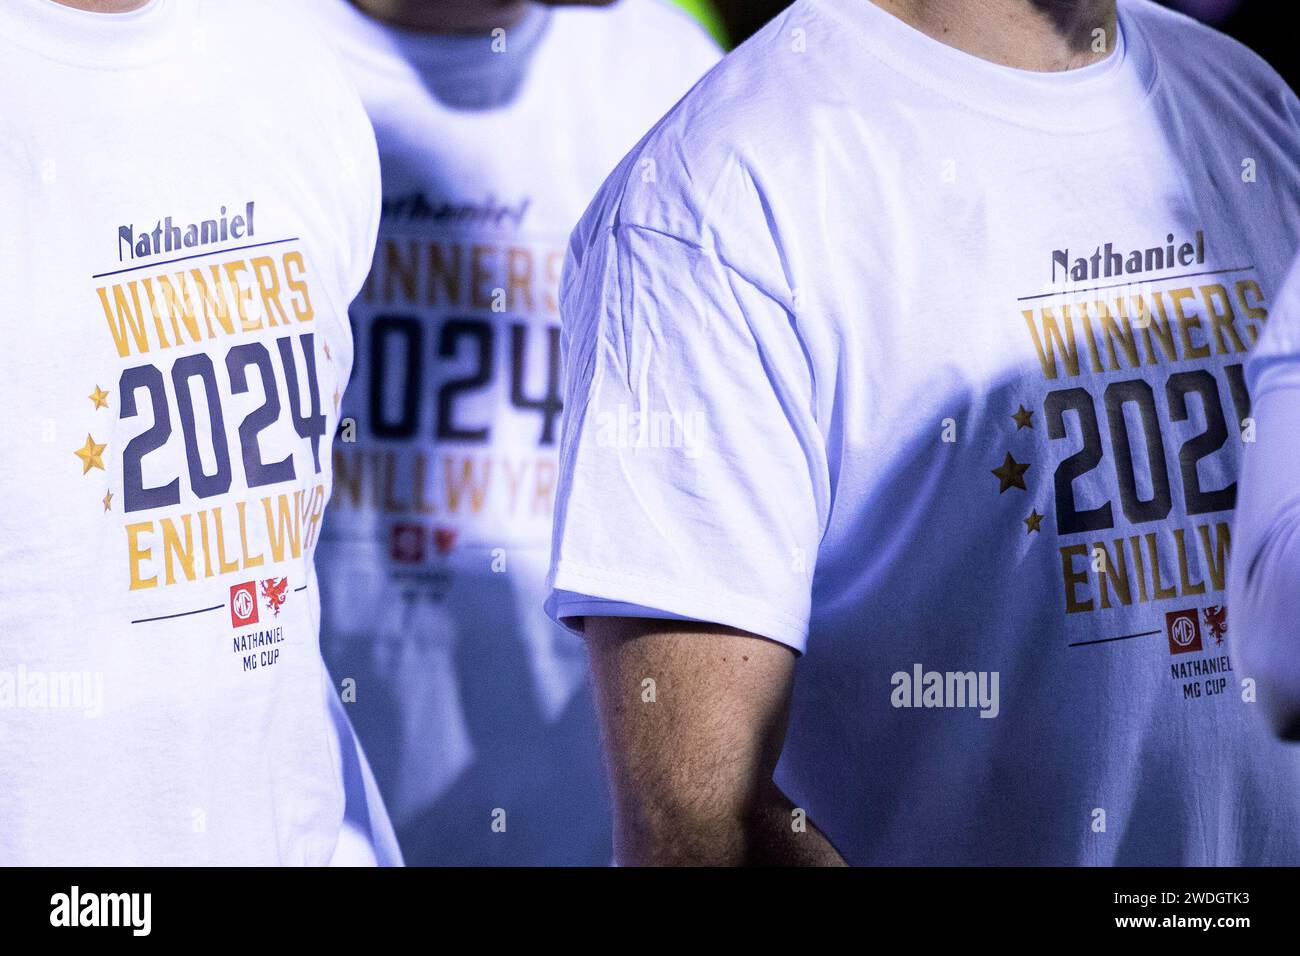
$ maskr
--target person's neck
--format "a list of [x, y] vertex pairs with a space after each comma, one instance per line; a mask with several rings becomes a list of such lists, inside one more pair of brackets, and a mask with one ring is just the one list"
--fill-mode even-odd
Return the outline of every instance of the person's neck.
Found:
[[1113, 48], [1116, 28], [1116, 0], [871, 0], [879, 6], [936, 40], [981, 58], [1007, 67], [1044, 72], [1062, 71], [1082, 67], [1105, 58]]
[[124, 13], [133, 11], [146, 5], [151, 0], [54, 0], [59, 4], [88, 12], [99, 13]]
[[406, 29], [437, 33], [480, 33], [498, 28], [511, 28], [522, 19], [528, 6], [528, 0], [350, 0], [353, 4], [369, 15], [388, 24]]

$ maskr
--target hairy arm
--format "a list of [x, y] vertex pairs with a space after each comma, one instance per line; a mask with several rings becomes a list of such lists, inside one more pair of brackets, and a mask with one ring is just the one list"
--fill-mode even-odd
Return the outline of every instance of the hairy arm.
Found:
[[723, 626], [660, 620], [588, 617], [585, 624], [614, 802], [616, 858], [622, 865], [843, 865], [842, 859], [812, 822], [803, 820], [772, 778], [783, 745], [795, 655], [788, 647]]

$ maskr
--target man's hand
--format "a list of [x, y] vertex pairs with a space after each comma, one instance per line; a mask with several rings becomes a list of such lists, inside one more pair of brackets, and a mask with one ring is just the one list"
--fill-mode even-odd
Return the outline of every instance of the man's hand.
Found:
[[622, 865], [731, 865], [754, 864], [844, 865], [841, 857], [809, 820], [796, 827], [795, 807], [771, 779], [783, 745], [795, 656], [788, 647], [723, 626], [659, 620], [589, 617], [585, 621], [595, 684], [595, 693], [613, 789], [616, 857]]

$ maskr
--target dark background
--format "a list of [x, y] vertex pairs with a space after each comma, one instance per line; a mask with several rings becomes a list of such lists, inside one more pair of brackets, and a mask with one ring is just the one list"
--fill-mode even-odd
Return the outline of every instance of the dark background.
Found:
[[[1159, 0], [1165, 5], [1182, 11], [1212, 25], [1243, 42], [1262, 56], [1296, 89], [1300, 74], [1294, 50], [1294, 32], [1287, 26], [1295, 14], [1295, 3], [1276, 0]], [[737, 44], [757, 30], [773, 16], [790, 4], [778, 0], [713, 0], [726, 21], [733, 44]]]

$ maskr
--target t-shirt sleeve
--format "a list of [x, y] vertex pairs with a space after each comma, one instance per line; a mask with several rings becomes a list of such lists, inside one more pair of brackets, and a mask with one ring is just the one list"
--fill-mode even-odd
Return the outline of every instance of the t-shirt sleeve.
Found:
[[349, 274], [348, 301], [355, 299], [360, 292], [371, 269], [376, 246], [382, 205], [382, 191], [377, 148], [373, 128], [358, 101], [352, 115], [359, 154], [356, 181], [356, 187], [359, 206]]
[[1276, 388], [1300, 386], [1300, 258], [1296, 259], [1270, 312], [1270, 318], [1246, 365], [1246, 374], [1248, 391], [1253, 401], [1265, 392]]
[[312, 45], [312, 56], [321, 73], [322, 87], [312, 98], [322, 112], [322, 124], [332, 135], [334, 155], [320, 158], [337, 170], [343, 227], [348, 231], [340, 277], [344, 284], [345, 303], [351, 303], [360, 292], [372, 266], [382, 208], [382, 190], [379, 157], [374, 130], [360, 95], [335, 50], [321, 32], [318, 23], [301, 0], [294, 0], [300, 6], [287, 8], [297, 12], [296, 26], [304, 41]]
[[339, 76], [346, 87], [338, 105], [340, 113], [340, 128], [346, 131], [344, 153], [354, 158], [342, 164], [347, 184], [355, 200], [350, 258], [347, 274], [347, 302], [351, 302], [360, 292], [371, 269], [376, 245], [382, 204], [382, 192], [379, 159], [374, 130], [359, 97], [349, 82]]
[[1270, 311], [1267, 328], [1247, 364], [1247, 379], [1256, 431], [1255, 440], [1245, 443], [1237, 506], [1233, 517], [1230, 583], [1231, 633], [1245, 673], [1259, 681], [1260, 701], [1282, 726], [1288, 726], [1300, 704], [1300, 627], [1294, 583], [1300, 575], [1300, 305], [1300, 259]]
[[641, 608], [652, 616], [696, 620], [736, 627], [802, 651], [806, 640], [813, 569], [828, 510], [829, 487], [824, 442], [816, 420], [813, 377], [788, 297], [775, 282], [737, 272], [714, 248], [641, 225], [621, 223], [590, 231], [566, 270], [562, 306], [566, 351], [566, 400], [548, 613], [561, 620], [564, 608], [578, 608], [585, 614], [627, 614]]

